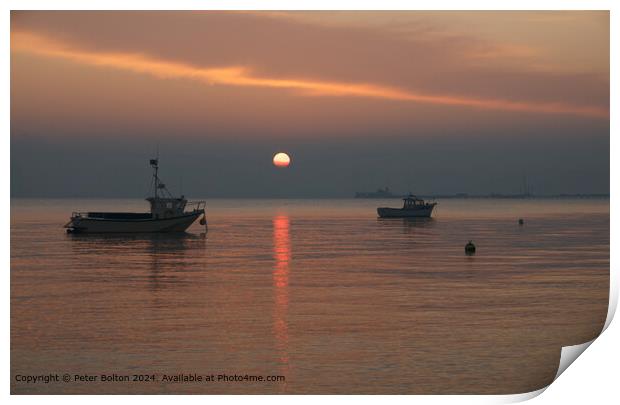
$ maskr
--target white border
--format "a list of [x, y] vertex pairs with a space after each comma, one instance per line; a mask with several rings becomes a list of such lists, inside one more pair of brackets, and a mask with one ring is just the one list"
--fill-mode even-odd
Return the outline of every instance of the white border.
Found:
[[[459, 1], [375, 0], [344, 1], [340, 0], [302, 0], [294, 1], [274, 0], [260, 1], [220, 0], [214, 3], [201, 0], [152, 1], [94, 0], [85, 1], [67, 0], [48, 1], [42, 0], [3, 1], [1, 44], [4, 57], [1, 64], [4, 95], [2, 99], [2, 127], [4, 135], [0, 149], [2, 170], [6, 185], [10, 182], [10, 100], [8, 96], [10, 85], [10, 10], [47, 9], [67, 10], [72, 9], [94, 10], [105, 9], [128, 10], [133, 9], [186, 10], [198, 9], [231, 10], [262, 9], [269, 10], [336, 10], [340, 9], [451, 10], [611, 10], [611, 116], [610, 154], [618, 151], [618, 137], [617, 117], [614, 113], [618, 98], [618, 81], [613, 72], [619, 72], [618, 55], [618, 35], [620, 2], [609, 0], [513, 0], [491, 1], [475, 0]], [[588, 350], [588, 355], [579, 358], [576, 365], [568, 369], [545, 393], [534, 400], [543, 403], [612, 403], [618, 398], [617, 379], [618, 342], [620, 342], [620, 329], [616, 324], [612, 324]], [[207, 400], [225, 404], [246, 401], [259, 404], [291, 401], [313, 403], [318, 400], [332, 402], [344, 400], [352, 400], [357, 402], [382, 401], [434, 403], [494, 403], [524, 400], [541, 393], [544, 389], [537, 392], [514, 396], [368, 396], [328, 397], [298, 396], [256, 396], [248, 397], [210, 396]], [[10, 266], [5, 267], [4, 299], [1, 304], [4, 320], [2, 327], [4, 341], [0, 379], [4, 387], [5, 397], [10, 391], [10, 324]], [[4, 230], [2, 244], [5, 260], [10, 257], [10, 188], [5, 186], [2, 190], [6, 196], [2, 225]], [[86, 399], [80, 396], [11, 396], [10, 401], [28, 403], [41, 399], [46, 402], [81, 403]], [[206, 400], [201, 396], [148, 396], [140, 399], [156, 403], [166, 403], [173, 399], [198, 403]], [[617, 303], [617, 273], [612, 265], [610, 304], [607, 325], [611, 322]], [[612, 198], [610, 202], [612, 234], [619, 229], [619, 219], [614, 214], [615, 197], [620, 187], [620, 182], [612, 183], [610, 191]], [[619, 249], [617, 239], [611, 238], [610, 263], [617, 263]], [[611, 179], [618, 179], [618, 164], [610, 158]], [[104, 396], [89, 396], [86, 400], [104, 404], [111, 399]], [[114, 401], [130, 402], [138, 398], [132, 396], [115, 396]]]

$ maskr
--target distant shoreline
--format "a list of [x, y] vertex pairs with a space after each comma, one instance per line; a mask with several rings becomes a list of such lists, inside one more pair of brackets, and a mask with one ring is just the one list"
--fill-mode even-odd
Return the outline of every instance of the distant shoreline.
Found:
[[[414, 196], [425, 199], [542, 199], [552, 199], [571, 198], [575, 199], [588, 198], [610, 198], [610, 193], [567, 193], [543, 195], [537, 195], [530, 193], [523, 193], [505, 194], [499, 193], [477, 194], [461, 193], [445, 194], [413, 194]], [[380, 189], [375, 192], [356, 192], [353, 197], [356, 199], [395, 199], [408, 197], [412, 193], [403, 194], [390, 192], [386, 189]]]
[[609, 199], [611, 194], [566, 194], [542, 195], [498, 194], [471, 195], [467, 194], [455, 194], [453, 195], [419, 195], [423, 198], [460, 199], [594, 199]]
[[[525, 196], [521, 195], [487, 194], [480, 194], [464, 195], [460, 194], [436, 195], [417, 194], [418, 197], [426, 199], [500, 199], [523, 200], [562, 199], [609, 199], [611, 194], [567, 194], [545, 195], [531, 195]], [[248, 199], [267, 200], [271, 199], [276, 200], [286, 199], [297, 200], [311, 200], [315, 199], [326, 200], [382, 200], [399, 199], [404, 198], [403, 194], [383, 197], [363, 197], [321, 196], [290, 197], [272, 196], [200, 196], [191, 199]], [[103, 199], [108, 199], [112, 200], [117, 199], [145, 199], [141, 196], [120, 196], [116, 197], [104, 196], [11, 196], [10, 199], [48, 199], [52, 200], [69, 199], [82, 199], [86, 200]]]

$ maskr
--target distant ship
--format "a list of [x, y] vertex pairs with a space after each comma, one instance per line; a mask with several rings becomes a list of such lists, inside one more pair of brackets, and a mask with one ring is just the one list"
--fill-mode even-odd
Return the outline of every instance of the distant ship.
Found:
[[153, 177], [153, 195], [145, 200], [150, 203], [150, 213], [104, 212], [73, 212], [70, 221], [63, 227], [67, 228], [67, 233], [143, 233], [166, 232], [184, 232], [202, 214], [201, 225], [206, 225], [205, 209], [206, 201], [199, 201], [189, 202], [182, 196], [178, 198], [173, 197], [158, 177], [158, 159], [151, 159], [150, 164], [154, 170]]
[[435, 202], [429, 203], [411, 194], [403, 199], [404, 203], [403, 208], [394, 208], [382, 207], [376, 209], [380, 218], [427, 218], [431, 217], [432, 212], [437, 203]]
[[375, 192], [356, 192], [355, 194], [355, 198], [392, 198], [397, 197], [392, 193], [391, 193], [388, 187], [383, 188], [385, 189], [378, 188]]

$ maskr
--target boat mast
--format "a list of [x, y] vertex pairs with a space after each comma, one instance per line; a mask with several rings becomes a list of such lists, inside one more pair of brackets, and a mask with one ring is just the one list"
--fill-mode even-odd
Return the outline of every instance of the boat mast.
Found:
[[150, 159], [150, 163], [154, 170], [154, 175], [153, 173], [154, 181], [154, 199], [157, 200], [158, 198], [159, 181], [158, 176], [158, 167], [159, 151], [157, 147], [156, 159]]
[[157, 200], [158, 196], [158, 159], [155, 160], [154, 172], [154, 176], [155, 188], [154, 196]]
[[158, 176], [159, 151], [157, 148], [157, 154], [155, 159], [150, 159], [150, 165], [154, 168], [153, 177], [153, 184], [154, 188], [153, 197], [154, 200], [158, 200], [160, 198], [159, 193], [160, 188], [164, 196], [161, 198], [174, 198], [170, 192], [166, 187], [164, 183], [161, 182]]

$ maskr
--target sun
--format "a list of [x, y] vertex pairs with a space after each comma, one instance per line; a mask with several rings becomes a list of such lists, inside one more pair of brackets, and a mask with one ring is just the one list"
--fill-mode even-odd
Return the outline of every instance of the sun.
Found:
[[291, 160], [288, 154], [283, 152], [278, 152], [280, 153], [275, 154], [273, 158], [273, 164], [277, 167], [279, 167], [284, 168], [289, 166], [291, 161]]

